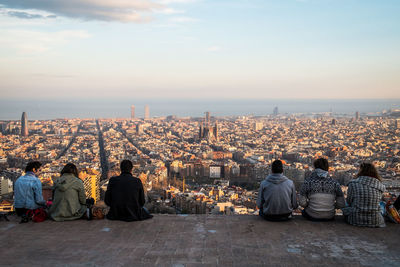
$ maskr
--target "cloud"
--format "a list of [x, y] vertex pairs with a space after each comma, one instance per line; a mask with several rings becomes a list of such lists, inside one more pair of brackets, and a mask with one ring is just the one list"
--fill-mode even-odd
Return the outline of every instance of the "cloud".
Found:
[[[161, 4], [150, 0], [69, 0], [65, 1], [45, 0], [1, 0], [2, 7], [17, 9], [22, 12], [21, 10], [39, 10], [49, 12], [56, 15], [87, 20], [118, 21], [125, 22], [145, 22], [150, 20], [150, 18], [147, 14], [152, 13], [154, 10], [166, 8]], [[12, 14], [21, 17], [27, 14], [17, 13]]]
[[27, 12], [19, 11], [10, 11], [6, 13], [8, 14], [7, 15], [24, 19], [35, 19], [44, 18], [44, 16], [39, 14], [32, 14]]

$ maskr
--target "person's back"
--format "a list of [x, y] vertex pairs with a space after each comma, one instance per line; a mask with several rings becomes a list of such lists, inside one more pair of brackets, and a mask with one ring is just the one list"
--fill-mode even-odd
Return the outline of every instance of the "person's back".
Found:
[[[121, 170], [122, 172], [120, 176], [110, 178], [105, 197], [105, 202], [110, 208], [109, 213], [105, 216], [111, 220], [134, 221], [147, 219], [153, 217], [142, 207], [145, 203], [144, 190], [141, 180], [132, 176], [131, 172], [132, 166], [132, 162], [124, 160], [121, 164]], [[125, 169], [124, 163], [127, 165], [127, 169]]]
[[37, 162], [29, 162], [25, 170], [25, 175], [18, 178], [14, 186], [14, 206], [18, 215], [21, 216], [25, 214], [27, 210], [34, 210], [39, 208], [45, 205], [45, 202], [43, 198], [41, 181], [36, 176], [39, 172], [40, 166], [41, 168], [41, 163]]
[[374, 166], [369, 163], [363, 163], [360, 167], [360, 171], [355, 179], [349, 182], [347, 194], [347, 202], [349, 206], [344, 209], [343, 210], [347, 223], [358, 226], [377, 227], [381, 227], [385, 226], [384, 218], [381, 213], [380, 203], [385, 187], [380, 180], [380, 179]]
[[300, 205], [304, 207], [303, 214], [306, 218], [313, 220], [330, 220], [334, 218], [335, 214], [335, 209], [343, 208], [345, 205], [344, 195], [338, 182], [330, 177], [328, 171], [329, 165], [326, 159], [321, 158], [314, 161], [315, 170], [311, 173], [310, 177], [306, 178], [300, 190]]
[[283, 170], [281, 161], [277, 160], [272, 163], [272, 173], [265, 180], [261, 182], [260, 187], [259, 193], [257, 201], [257, 205], [260, 210], [260, 215], [264, 218], [270, 220], [283, 220], [288, 219], [291, 215], [293, 209], [297, 208], [297, 201], [295, 187], [293, 182], [282, 174]]
[[84, 214], [86, 210], [86, 197], [83, 183], [78, 177], [78, 172], [76, 167], [74, 164], [68, 163], [61, 172], [61, 176], [55, 181], [54, 186], [54, 199], [51, 207], [49, 211], [50, 216], [53, 220], [58, 221], [62, 221], [73, 220], [81, 218]]

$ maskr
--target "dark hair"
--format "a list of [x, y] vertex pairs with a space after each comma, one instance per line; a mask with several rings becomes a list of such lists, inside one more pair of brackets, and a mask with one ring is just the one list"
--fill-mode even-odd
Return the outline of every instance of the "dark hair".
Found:
[[34, 170], [33, 169], [39, 170], [38, 169], [43, 165], [38, 161], [32, 161], [34, 162], [29, 162], [26, 167], [25, 170], [25, 172], [29, 172]]
[[329, 165], [328, 161], [324, 158], [318, 158], [318, 159], [314, 161], [314, 164], [313, 162], [315, 168], [317, 169], [317, 168], [321, 169], [325, 171], [328, 171], [329, 169]]
[[79, 173], [77, 168], [73, 163], [69, 163], [65, 165], [61, 171], [61, 175], [66, 174], [64, 173], [69, 173], [74, 175], [75, 177], [79, 178]]
[[129, 160], [123, 160], [120, 165], [121, 172], [124, 173], [131, 173], [132, 169], [133, 169], [133, 165], [131, 161]]
[[367, 176], [375, 178], [381, 181], [381, 177], [379, 175], [377, 170], [373, 164], [365, 162], [360, 165], [360, 169], [357, 175], [355, 176], [358, 177], [363, 176]]
[[278, 160], [276, 160], [272, 163], [271, 167], [272, 173], [283, 173], [283, 166], [282, 161]]

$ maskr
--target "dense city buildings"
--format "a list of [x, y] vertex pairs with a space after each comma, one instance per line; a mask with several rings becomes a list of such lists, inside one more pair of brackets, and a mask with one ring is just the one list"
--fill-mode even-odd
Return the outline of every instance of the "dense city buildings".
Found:
[[318, 157], [326, 157], [330, 162], [332, 176], [342, 184], [345, 192], [347, 182], [354, 177], [361, 162], [370, 160], [377, 166], [389, 192], [400, 193], [400, 133], [398, 118], [390, 116], [362, 116], [357, 120], [351, 115], [334, 116], [330, 113], [303, 115], [286, 115], [222, 117], [211, 117], [209, 112], [202, 118], [178, 118], [174, 116], [145, 119], [101, 119], [97, 120], [65, 119], [30, 122], [30, 136], [19, 136], [23, 124], [18, 121], [4, 121], [0, 137], [0, 175], [6, 188], [22, 173], [22, 169], [29, 160], [39, 160], [44, 164], [40, 178], [45, 186], [51, 184], [66, 163], [71, 162], [77, 165], [84, 183], [87, 196], [100, 200], [111, 176], [118, 174], [120, 161], [127, 158], [134, 163], [134, 175], [141, 178], [150, 201], [149, 208], [154, 212], [180, 213], [257, 214], [256, 202], [258, 185], [270, 171], [270, 164], [275, 159], [281, 159], [284, 164], [284, 173], [299, 187], [309, 173], [314, 159]]

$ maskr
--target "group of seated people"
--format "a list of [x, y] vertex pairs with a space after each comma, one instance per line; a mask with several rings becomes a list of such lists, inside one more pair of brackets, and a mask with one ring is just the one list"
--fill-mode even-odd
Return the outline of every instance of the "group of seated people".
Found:
[[[295, 186], [292, 180], [283, 175], [283, 165], [280, 160], [276, 160], [272, 163], [271, 170], [271, 174], [267, 176], [265, 180], [261, 182], [257, 202], [260, 216], [267, 220], [274, 221], [282, 221], [289, 220], [292, 216], [293, 210], [297, 209], [299, 205], [303, 207], [302, 216], [311, 221], [329, 221], [335, 218], [336, 209], [342, 209], [343, 214], [347, 223], [357, 226], [376, 227], [385, 227], [385, 221], [383, 216], [384, 212], [380, 204], [385, 188], [377, 171], [373, 164], [369, 163], [361, 163], [357, 176], [348, 183], [347, 196], [345, 200], [340, 184], [329, 175], [329, 164], [327, 160], [323, 158], [319, 158], [314, 163], [315, 170], [306, 178], [300, 189], [299, 197], [297, 197]], [[400, 196], [393, 204], [396, 210], [400, 209]]]
[[[314, 221], [328, 221], [334, 219], [336, 209], [342, 209], [346, 221], [351, 225], [374, 227], [385, 227], [385, 222], [380, 204], [385, 188], [375, 167], [370, 163], [361, 163], [359, 171], [355, 178], [349, 182], [346, 201], [340, 184], [329, 175], [329, 165], [327, 159], [319, 158], [314, 163], [315, 170], [305, 180], [300, 189], [300, 193], [298, 198], [293, 181], [283, 175], [283, 165], [281, 160], [275, 160], [272, 164], [270, 174], [261, 182], [257, 202], [260, 216], [267, 220], [274, 221], [283, 221], [292, 218], [292, 211], [298, 208], [298, 204], [303, 207], [302, 214], [305, 218]], [[141, 180], [132, 176], [133, 163], [128, 160], [123, 160], [120, 165], [121, 175], [110, 178], [105, 196], [105, 204], [111, 208], [106, 216], [109, 220], [135, 221], [148, 219], [154, 217], [144, 208], [145, 200], [144, 190]], [[48, 208], [48, 216], [55, 221], [65, 221], [91, 217], [87, 206], [90, 200], [86, 199], [85, 190], [77, 168], [73, 163], [67, 163], [61, 171], [61, 176], [54, 180], [52, 204]], [[41, 182], [38, 178], [41, 167], [40, 161], [29, 162], [26, 167], [25, 174], [17, 179], [14, 190], [14, 204], [17, 215], [22, 217], [22, 222], [26, 221], [27, 214], [32, 214], [46, 207], [46, 202], [43, 198]], [[394, 204], [395, 209], [400, 209], [400, 196]]]
[[[17, 215], [22, 217], [22, 222], [27, 222], [29, 214], [38, 214], [38, 216], [44, 214], [55, 221], [68, 221], [83, 218], [90, 219], [90, 211], [87, 204], [93, 202], [93, 199], [86, 199], [84, 185], [82, 181], [79, 177], [79, 172], [76, 166], [71, 163], [66, 164], [61, 171], [61, 176], [54, 180], [52, 202], [49, 206], [43, 198], [41, 181], [37, 178], [40, 174], [41, 162], [35, 161], [27, 164], [24, 175], [18, 178], [15, 184], [14, 191], [14, 205]], [[153, 217], [144, 207], [145, 201], [144, 189], [141, 180], [132, 176], [133, 163], [129, 160], [125, 160], [120, 163], [121, 175], [112, 177], [109, 181], [105, 197], [105, 202], [110, 208], [106, 217], [111, 220], [133, 221], [149, 219]], [[43, 210], [48, 207], [48, 212], [38, 212]]]

